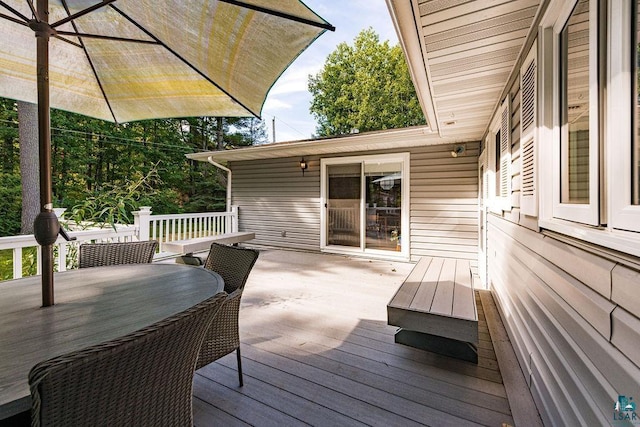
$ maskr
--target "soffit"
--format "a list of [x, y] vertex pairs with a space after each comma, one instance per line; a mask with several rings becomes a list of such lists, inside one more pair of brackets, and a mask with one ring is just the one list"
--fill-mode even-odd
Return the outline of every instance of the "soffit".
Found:
[[522, 50], [539, 7], [540, 0], [387, 0], [390, 12], [407, 58], [413, 80], [426, 116], [430, 116], [430, 126], [444, 137], [454, 137], [480, 140], [483, 136]]

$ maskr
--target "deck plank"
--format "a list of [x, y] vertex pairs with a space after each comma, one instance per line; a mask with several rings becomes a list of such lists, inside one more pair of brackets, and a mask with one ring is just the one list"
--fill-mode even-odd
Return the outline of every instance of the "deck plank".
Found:
[[453, 303], [452, 316], [458, 318], [467, 319], [477, 321], [478, 319], [474, 295], [472, 285], [469, 261], [467, 260], [457, 260], [455, 270], [455, 284], [453, 296]]
[[[422, 280], [422, 284], [416, 293], [416, 296], [409, 307], [409, 308], [424, 312], [424, 307], [431, 307], [433, 303], [434, 297], [437, 289], [440, 272], [442, 268], [443, 260], [442, 258], [429, 258], [430, 262]], [[419, 263], [423, 263], [422, 259]]]
[[242, 302], [240, 321], [241, 341], [245, 386], [238, 387], [235, 355], [231, 354], [198, 371], [194, 385], [194, 424], [198, 426], [219, 425], [380, 425], [514, 425], [511, 409], [489, 333], [489, 321], [484, 318], [484, 309], [478, 298], [479, 358], [478, 365], [394, 343], [395, 328], [386, 324], [386, 304], [412, 269], [412, 264], [383, 261], [372, 261], [342, 257], [268, 250], [262, 252], [247, 284]]
[[435, 314], [441, 314], [445, 316], [452, 316], [453, 304], [453, 294], [455, 279], [455, 268], [456, 260], [452, 259], [445, 259], [442, 266], [439, 277], [437, 287], [430, 310], [430, 313]]

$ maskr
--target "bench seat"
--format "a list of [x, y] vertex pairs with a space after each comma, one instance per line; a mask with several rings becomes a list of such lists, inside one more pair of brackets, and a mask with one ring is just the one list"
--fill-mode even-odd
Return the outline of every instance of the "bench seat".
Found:
[[194, 253], [208, 250], [214, 242], [222, 244], [235, 244], [254, 239], [256, 234], [252, 232], [235, 232], [233, 233], [228, 233], [211, 236], [166, 242], [161, 245], [164, 252], [169, 252], [179, 254], [190, 255]]
[[431, 257], [422, 257], [405, 280], [387, 306], [388, 324], [401, 328], [396, 335], [396, 342], [436, 351], [443, 349], [447, 354], [477, 362], [477, 355], [474, 356], [478, 338], [478, 319], [475, 295], [473, 288], [469, 261]]

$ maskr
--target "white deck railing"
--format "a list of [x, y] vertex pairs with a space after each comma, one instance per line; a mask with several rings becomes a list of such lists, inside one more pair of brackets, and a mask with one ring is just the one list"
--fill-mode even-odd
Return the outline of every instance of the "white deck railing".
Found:
[[141, 236], [148, 236], [148, 238], [143, 240], [158, 240], [161, 253], [164, 252], [163, 243], [178, 240], [212, 236], [234, 232], [238, 232], [238, 226], [237, 207], [232, 207], [231, 212], [217, 212], [161, 215], [152, 215], [143, 209], [135, 214], [136, 218], [136, 225], [139, 225]]
[[[85, 242], [118, 242], [148, 240], [158, 240], [160, 244], [160, 252], [163, 257], [180, 255], [169, 255], [163, 252], [162, 244], [171, 241], [229, 233], [238, 231], [238, 210], [233, 206], [231, 212], [216, 212], [162, 215], [152, 215], [150, 208], [145, 207], [134, 213], [134, 225], [117, 225], [113, 227], [98, 229], [75, 230], [69, 231], [69, 235], [78, 239], [68, 242], [59, 237], [54, 247], [55, 263], [56, 272], [78, 267], [78, 246]], [[0, 251], [12, 251], [11, 267], [4, 266], [0, 267], [4, 269], [12, 268], [12, 273], [9, 278], [4, 270], [5, 277], [0, 280], [7, 279], [20, 278], [27, 274], [40, 274], [41, 256], [39, 247], [33, 235], [20, 235], [16, 236], [0, 237]]]
[[[76, 237], [77, 240], [67, 242], [60, 236], [54, 245], [55, 265], [56, 271], [63, 271], [70, 269], [77, 268], [77, 249], [80, 243], [91, 241], [96, 242], [121, 242], [138, 240], [137, 227], [119, 225], [114, 228], [75, 231], [69, 232], [70, 236]], [[35, 265], [35, 274], [40, 274], [41, 256], [38, 244], [33, 235], [20, 235], [16, 236], [0, 237], [0, 250], [12, 250], [12, 261], [13, 273], [11, 278], [22, 278], [25, 267], [28, 271], [34, 269], [24, 265], [26, 261]]]

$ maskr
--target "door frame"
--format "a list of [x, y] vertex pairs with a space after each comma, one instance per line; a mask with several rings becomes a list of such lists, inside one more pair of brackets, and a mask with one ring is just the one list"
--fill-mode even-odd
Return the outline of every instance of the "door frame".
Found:
[[[321, 164], [320, 191], [320, 234], [320, 249], [323, 252], [365, 256], [375, 258], [410, 260], [410, 152], [397, 153], [324, 158], [320, 159]], [[385, 163], [402, 163], [401, 202], [401, 251], [397, 252], [366, 248], [366, 216], [364, 174], [364, 168], [361, 166], [361, 193], [360, 197], [361, 243], [360, 248], [327, 244], [328, 222], [328, 178], [327, 169], [328, 165], [345, 164], [363, 164], [372, 162]]]

